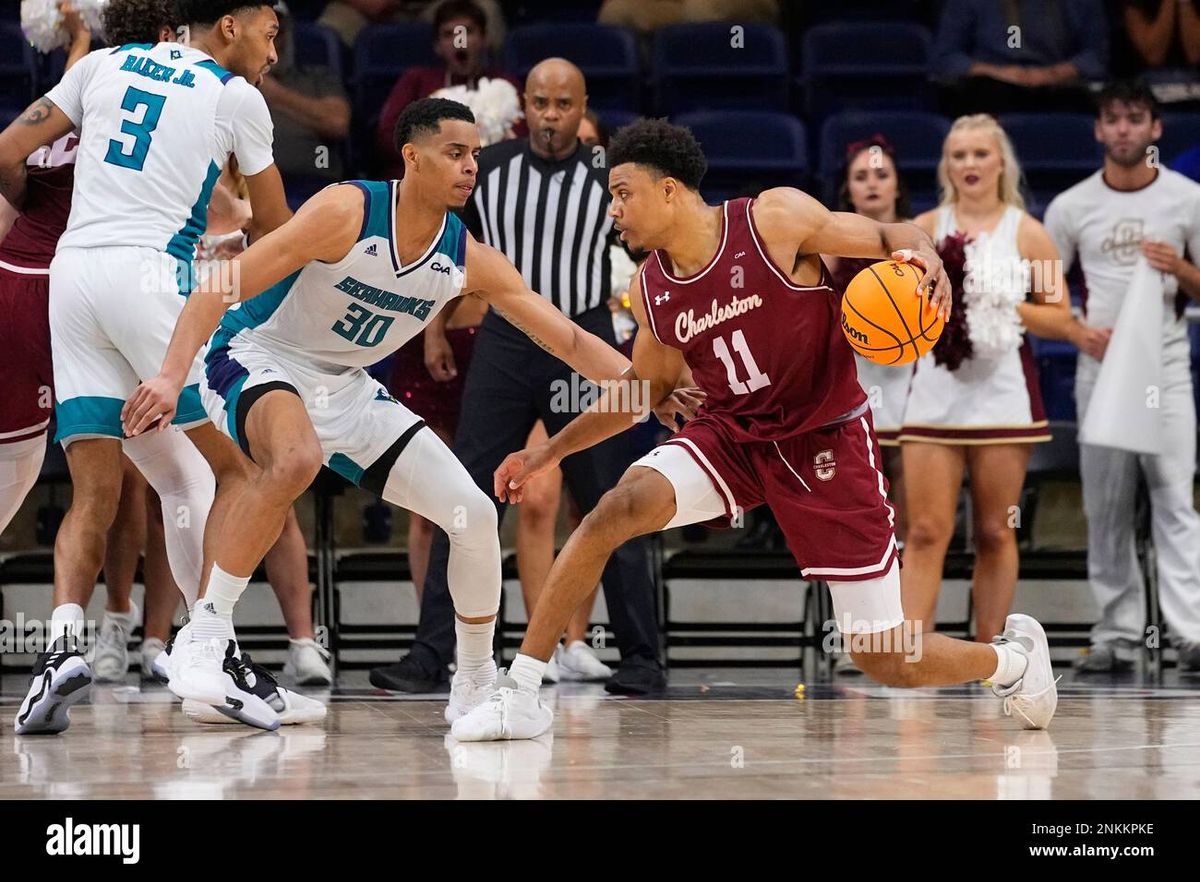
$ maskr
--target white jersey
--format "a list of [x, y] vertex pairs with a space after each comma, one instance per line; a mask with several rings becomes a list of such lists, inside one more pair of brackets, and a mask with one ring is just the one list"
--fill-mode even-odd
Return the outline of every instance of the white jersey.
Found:
[[229, 73], [201, 50], [174, 43], [128, 45], [91, 52], [72, 67], [46, 96], [81, 130], [72, 209], [59, 247], [139, 246], [153, 248], [190, 263], [196, 243], [206, 226], [207, 207], [213, 186], [231, 154], [236, 156], [241, 172], [250, 177], [272, 165], [272, 123], [262, 94], [244, 79]]
[[221, 395], [244, 371], [225, 354], [237, 337], [292, 362], [336, 374], [377, 363], [423, 331], [447, 302], [460, 294], [465, 280], [467, 232], [461, 220], [449, 211], [425, 253], [406, 267], [400, 263], [394, 239], [398, 182], [351, 181], [364, 193], [364, 216], [358, 239], [344, 258], [331, 264], [312, 260], [295, 273], [255, 297], [227, 311], [211, 343], [207, 367], [210, 384]]
[[[1053, 199], [1045, 214], [1044, 225], [1056, 244], [1066, 268], [1079, 258], [1087, 290], [1085, 313], [1089, 326], [1114, 327], [1145, 238], [1168, 242], [1181, 255], [1186, 249], [1192, 262], [1200, 258], [1200, 185], [1164, 167], [1152, 183], [1136, 191], [1120, 191], [1107, 186], [1100, 170]], [[1177, 319], [1173, 302], [1179, 286], [1176, 278], [1167, 276], [1165, 282], [1163, 345], [1164, 363], [1188, 362], [1188, 344], [1185, 320]]]

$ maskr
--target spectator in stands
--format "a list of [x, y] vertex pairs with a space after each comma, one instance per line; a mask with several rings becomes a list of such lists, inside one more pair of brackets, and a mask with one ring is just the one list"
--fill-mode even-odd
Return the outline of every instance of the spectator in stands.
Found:
[[605, 0], [598, 14], [598, 23], [631, 28], [648, 35], [660, 27], [674, 24], [716, 21], [734, 21], [742, 23], [757, 23], [778, 24], [780, 16], [779, 0]]
[[474, 0], [447, 0], [438, 7], [434, 21], [434, 50], [443, 63], [437, 66], [420, 66], [409, 68], [395, 83], [382, 109], [376, 132], [376, 159], [385, 178], [403, 177], [403, 159], [393, 142], [395, 124], [404, 108], [414, 101], [427, 97], [444, 87], [462, 84], [474, 89], [480, 78], [501, 78], [509, 80], [519, 91], [520, 85], [501, 70], [488, 64], [487, 31], [488, 23], [483, 11]]
[[[431, 0], [330, 0], [317, 22], [337, 32], [345, 47], [352, 47], [356, 38], [363, 28], [370, 24], [387, 24], [423, 21], [431, 21], [435, 18], [440, 4]], [[486, 15], [488, 43], [493, 52], [498, 52], [502, 49], [506, 32], [504, 16], [498, 0], [474, 0]]]
[[342, 180], [345, 176], [341, 146], [350, 131], [351, 108], [341, 82], [329, 68], [323, 66], [303, 67], [297, 65], [296, 58], [294, 21], [285, 3], [281, 2], [275, 6], [281, 28], [275, 42], [279, 62], [261, 80], [260, 87], [270, 109], [275, 128], [274, 148], [277, 166], [285, 178], [290, 198], [303, 198], [327, 183]]
[[1059, 340], [1080, 330], [1074, 321], [1056, 247], [1039, 222], [1025, 211], [1019, 187], [1021, 172], [1009, 138], [992, 116], [976, 115], [956, 119], [945, 141], [938, 172], [942, 203], [914, 220], [936, 242], [953, 287], [954, 311], [933, 351], [917, 361], [900, 436], [907, 487], [908, 530], [903, 558], [902, 590], [905, 615], [932, 632], [936, 623], [936, 604], [964, 475], [969, 472], [973, 514], [975, 639], [987, 643], [1001, 633], [1012, 604], [1019, 567], [1015, 517], [1033, 444], [1051, 440], [1025, 332]]
[[[1075, 341], [1080, 350], [1076, 376], [1076, 398], [1081, 426], [1103, 394], [1107, 406], [1123, 397], [1120, 388], [1099, 385], [1101, 362], [1116, 357], [1108, 348], [1114, 325], [1137, 319], [1140, 312], [1121, 313], [1126, 297], [1163, 297], [1161, 346], [1132, 358], [1139, 364], [1119, 363], [1118, 376], [1133, 374], [1135, 397], [1132, 407], [1115, 406], [1123, 430], [1145, 422], [1141, 441], [1157, 442], [1162, 453], [1153, 454], [1090, 443], [1080, 444], [1080, 467], [1088, 526], [1088, 576], [1101, 616], [1091, 635], [1091, 652], [1079, 664], [1085, 672], [1127, 671], [1146, 637], [1141, 574], [1134, 545], [1135, 507], [1139, 471], [1148, 487], [1161, 610], [1178, 649], [1181, 670], [1200, 671], [1200, 517], [1194, 507], [1193, 482], [1196, 463], [1196, 412], [1189, 366], [1189, 343], [1183, 310], [1188, 298], [1200, 302], [1200, 186], [1149, 160], [1151, 147], [1163, 134], [1158, 104], [1151, 90], [1142, 83], [1120, 82], [1105, 88], [1097, 103], [1096, 137], [1106, 150], [1103, 168], [1057, 197], [1046, 210], [1045, 224], [1067, 266], [1079, 259], [1087, 284], [1084, 333]], [[1143, 256], [1153, 270], [1149, 287], [1133, 288], [1136, 270]], [[1143, 378], [1140, 370], [1152, 361], [1160, 369]], [[1140, 419], [1153, 406], [1158, 423]]]
[[[847, 146], [846, 159], [838, 189], [836, 210], [862, 214], [882, 223], [902, 222], [911, 219], [911, 208], [906, 188], [897, 167], [894, 149], [883, 135], [877, 134]], [[898, 545], [903, 546], [907, 523], [899, 439], [913, 366], [892, 367], [878, 364], [856, 355], [859, 381], [868, 396], [875, 430], [884, 458], [884, 471], [890, 483], [889, 498], [896, 510], [895, 528]], [[846, 258], [822, 255], [833, 277], [835, 290], [841, 292], [862, 269], [876, 262], [877, 258]]]
[[1121, 22], [1137, 65], [1128, 74], [1148, 76], [1157, 100], [1165, 104], [1200, 104], [1200, 0], [1121, 0]]
[[944, 100], [951, 115], [983, 112], [996, 113], [1032, 110], [1076, 110], [1087, 106], [1085, 81], [1103, 79], [1107, 73], [1108, 25], [1102, 0], [958, 0], [945, 4], [934, 45], [933, 73], [945, 86]]

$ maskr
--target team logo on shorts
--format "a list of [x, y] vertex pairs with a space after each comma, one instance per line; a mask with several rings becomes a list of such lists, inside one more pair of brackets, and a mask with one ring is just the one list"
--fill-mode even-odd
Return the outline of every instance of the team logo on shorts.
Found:
[[815, 474], [818, 479], [824, 481], [829, 481], [836, 475], [836, 464], [832, 449], [826, 449], [816, 454], [813, 461]]

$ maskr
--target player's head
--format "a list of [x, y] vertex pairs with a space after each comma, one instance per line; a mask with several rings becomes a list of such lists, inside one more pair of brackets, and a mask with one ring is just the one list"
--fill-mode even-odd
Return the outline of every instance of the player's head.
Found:
[[1024, 209], [1024, 201], [1020, 189], [1022, 172], [1010, 140], [995, 118], [987, 114], [960, 116], [953, 124], [944, 142], [942, 155], [937, 170], [941, 206], [951, 205], [963, 199], [987, 199], [994, 193], [1004, 204]]
[[174, 39], [179, 23], [175, 0], [111, 0], [102, 11], [102, 25], [106, 41], [111, 47], [137, 43], [157, 43]]
[[1097, 96], [1096, 105], [1095, 137], [1104, 147], [1107, 160], [1129, 168], [1147, 160], [1148, 148], [1162, 137], [1162, 125], [1158, 103], [1153, 93], [1143, 81], [1127, 80], [1110, 83]]
[[636, 250], [650, 250], [660, 247], [674, 224], [676, 211], [694, 209], [699, 198], [699, 185], [708, 167], [700, 146], [689, 129], [671, 124], [662, 119], [641, 119], [619, 130], [611, 139], [608, 150], [609, 188], [612, 198], [609, 213], [613, 218], [623, 241]]
[[487, 26], [485, 12], [471, 0], [446, 0], [435, 9], [433, 22], [434, 32], [434, 52], [442, 60], [451, 74], [462, 77], [476, 76], [482, 71], [487, 50]]
[[911, 207], [906, 186], [899, 173], [893, 146], [882, 134], [876, 134], [847, 146], [846, 157], [838, 193], [837, 207], [839, 211], [855, 212], [885, 222], [911, 217]]
[[452, 208], [465, 205], [475, 184], [480, 138], [473, 114], [467, 106], [449, 99], [430, 97], [411, 103], [402, 112], [395, 127], [394, 144], [405, 160], [405, 180], [413, 182], [423, 194]]
[[274, 40], [280, 26], [272, 2], [257, 2], [253, 0], [176, 0], [181, 21], [189, 37], [187, 41], [209, 52], [223, 67], [253, 83], [258, 83], [277, 61]]
[[532, 68], [526, 78], [524, 100], [524, 106], [531, 146], [538, 155], [561, 158], [574, 151], [587, 100], [584, 76], [577, 66], [563, 58], [550, 58], [542, 61]]

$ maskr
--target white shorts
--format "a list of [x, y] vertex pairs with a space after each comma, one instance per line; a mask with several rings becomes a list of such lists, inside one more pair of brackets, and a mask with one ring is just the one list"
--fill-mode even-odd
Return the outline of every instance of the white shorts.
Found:
[[[668, 480], [675, 490], [676, 512], [663, 530], [718, 519], [728, 522], [727, 509], [724, 495], [690, 454], [679, 444], [662, 444], [633, 463], [633, 467], [641, 466], [655, 470]], [[888, 571], [880, 577], [858, 581], [828, 581], [833, 603], [836, 626], [844, 633], [865, 634], [892, 630], [904, 622], [898, 561], [894, 561]]]
[[[178, 317], [186, 300], [187, 270], [178, 271], [182, 264], [169, 254], [145, 247], [60, 248], [50, 266], [49, 316], [58, 428], [55, 439], [65, 444], [84, 437], [123, 437], [119, 411], [140, 382], [158, 375]], [[199, 398], [198, 381], [203, 360], [198, 355], [187, 378], [173, 423], [185, 428], [203, 423], [207, 418]]]
[[376, 462], [386, 461], [387, 466], [378, 477], [384, 480], [396, 456], [383, 457], [394, 446], [396, 455], [425, 422], [389, 394], [385, 387], [360, 368], [349, 368], [338, 374], [282, 355], [256, 343], [246, 332], [240, 332], [223, 345], [214, 338], [213, 348], [208, 352], [200, 385], [200, 396], [210, 419], [252, 459], [254, 455], [244, 435], [244, 421], [251, 405], [266, 392], [278, 389], [291, 389], [303, 400], [321, 446], [326, 466], [353, 483], [371, 489], [382, 488], [382, 482], [363, 478]]

